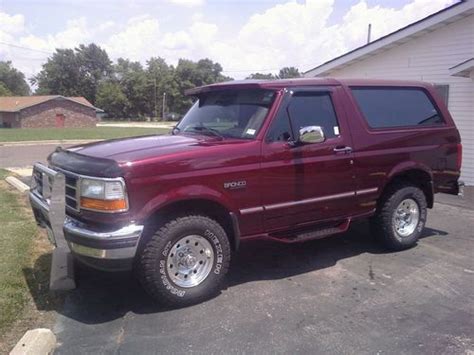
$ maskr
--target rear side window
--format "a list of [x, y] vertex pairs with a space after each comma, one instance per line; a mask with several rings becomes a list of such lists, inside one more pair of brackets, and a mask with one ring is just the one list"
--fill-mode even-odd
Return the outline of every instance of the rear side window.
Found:
[[374, 88], [355, 87], [351, 88], [353, 95], [366, 119], [370, 127], [375, 128], [410, 127], [421, 126], [440, 125], [444, 124], [444, 120], [427, 95], [424, 90], [413, 88]]

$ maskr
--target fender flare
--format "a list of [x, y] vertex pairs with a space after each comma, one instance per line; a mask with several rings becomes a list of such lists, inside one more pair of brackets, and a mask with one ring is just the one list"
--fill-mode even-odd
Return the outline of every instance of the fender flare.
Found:
[[405, 161], [393, 167], [386, 177], [380, 189], [381, 195], [385, 191], [386, 187], [396, 178], [411, 171], [419, 171], [426, 174], [429, 178], [428, 186], [426, 186], [425, 194], [427, 194], [428, 205], [430, 208], [433, 206], [434, 198], [434, 193], [433, 174], [431, 169], [426, 165], [422, 163], [413, 161]]
[[220, 192], [203, 185], [185, 185], [158, 195], [151, 199], [142, 209], [137, 216], [140, 221], [147, 221], [161, 210], [176, 203], [195, 200], [203, 200], [212, 202], [223, 207], [227, 211], [233, 234], [231, 242], [234, 250], [238, 250], [240, 243], [240, 229], [238, 215], [238, 209], [230, 198], [224, 194]]
[[207, 200], [219, 204], [229, 211], [237, 214], [238, 210], [235, 205], [229, 197], [218, 191], [203, 185], [186, 185], [171, 190], [164, 193], [159, 194], [148, 201], [139, 213], [139, 220], [145, 220], [163, 208], [175, 203], [190, 200]]

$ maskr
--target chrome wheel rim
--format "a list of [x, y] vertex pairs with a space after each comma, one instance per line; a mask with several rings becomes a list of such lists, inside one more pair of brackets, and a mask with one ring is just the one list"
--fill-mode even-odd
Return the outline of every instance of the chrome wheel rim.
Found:
[[406, 237], [412, 234], [415, 230], [418, 224], [420, 214], [418, 205], [415, 200], [409, 198], [402, 201], [400, 203], [396, 209], [393, 216], [393, 225], [395, 229], [396, 233], [402, 237]]
[[207, 277], [211, 271], [214, 261], [214, 249], [208, 240], [198, 235], [189, 235], [177, 241], [172, 247], [167, 258], [167, 272], [173, 283], [178, 286], [184, 288], [194, 287], [202, 283]]

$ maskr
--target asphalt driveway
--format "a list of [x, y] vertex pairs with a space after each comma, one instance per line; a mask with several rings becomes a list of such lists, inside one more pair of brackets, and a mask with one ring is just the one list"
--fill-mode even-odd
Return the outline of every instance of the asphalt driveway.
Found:
[[[42, 144], [16, 145], [0, 145], [0, 168], [23, 167], [31, 166], [36, 162], [45, 162], [49, 154], [54, 151], [59, 144], [40, 143]], [[66, 144], [61, 144], [61, 146], [66, 147], [71, 146]]]
[[155, 306], [130, 275], [125, 273], [109, 274], [80, 269], [77, 276], [79, 288], [67, 295], [64, 309], [60, 309], [55, 329], [59, 342], [56, 354], [163, 353], [368, 353], [372, 354], [415, 353], [465, 354], [474, 350], [474, 214], [472, 210], [437, 204], [430, 213], [426, 232], [416, 248], [399, 253], [386, 253], [374, 243], [365, 224], [359, 224], [343, 235], [302, 244], [287, 245], [261, 241], [243, 243], [241, 251], [234, 259], [227, 287], [219, 296], [202, 304], [177, 310], [166, 310]]

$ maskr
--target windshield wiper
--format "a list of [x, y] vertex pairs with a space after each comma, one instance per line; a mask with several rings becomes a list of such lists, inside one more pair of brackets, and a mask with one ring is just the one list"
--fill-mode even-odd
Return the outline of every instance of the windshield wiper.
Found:
[[186, 126], [185, 132], [189, 130], [192, 130], [204, 133], [209, 133], [214, 136], [216, 136], [222, 139], [224, 139], [224, 136], [217, 130], [209, 127], [203, 126], [188, 126], [187, 128]]

